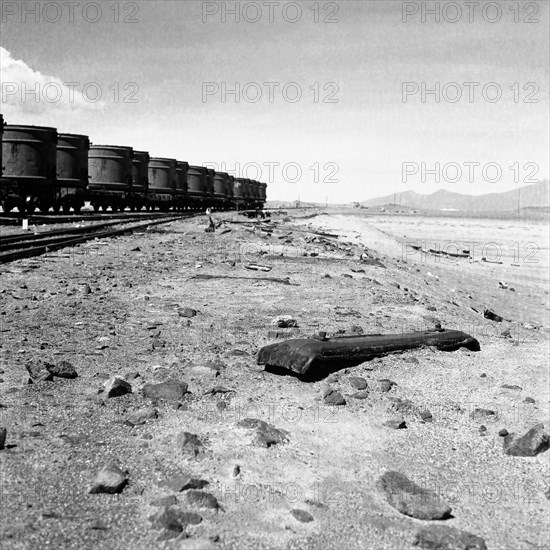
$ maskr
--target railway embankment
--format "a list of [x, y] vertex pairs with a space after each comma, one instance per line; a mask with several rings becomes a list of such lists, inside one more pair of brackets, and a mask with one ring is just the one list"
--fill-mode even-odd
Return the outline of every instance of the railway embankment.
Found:
[[[131, 235], [100, 239], [0, 265], [0, 428], [0, 527], [4, 548], [165, 549], [380, 548], [544, 548], [549, 502], [547, 326], [527, 326], [523, 318], [494, 322], [472, 308], [468, 295], [485, 299], [467, 266], [442, 271], [394, 253], [390, 242], [309, 218], [300, 213], [272, 215], [271, 221], [250, 222], [234, 213], [214, 213], [215, 232], [207, 232], [207, 216], [143, 228]], [[267, 371], [255, 361], [260, 348], [283, 339], [325, 332], [329, 335], [397, 334], [439, 326], [465, 331], [479, 341], [481, 350], [444, 352], [428, 347], [380, 357], [312, 381]]]

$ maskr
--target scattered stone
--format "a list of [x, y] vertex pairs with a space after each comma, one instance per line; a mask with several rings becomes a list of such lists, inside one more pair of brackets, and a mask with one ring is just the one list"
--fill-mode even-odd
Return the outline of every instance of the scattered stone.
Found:
[[479, 420], [481, 419], [495, 421], [498, 419], [498, 415], [496, 411], [488, 409], [480, 408], [475, 408], [470, 415], [471, 420]]
[[232, 472], [232, 476], [234, 477], [238, 477], [239, 476], [241, 472], [241, 468], [239, 465], [235, 465], [233, 468]]
[[298, 323], [297, 320], [289, 315], [283, 315], [277, 317], [272, 320], [272, 324], [279, 328], [291, 328], [298, 327]]
[[512, 390], [516, 390], [520, 391], [523, 389], [520, 386], [511, 384], [504, 384], [500, 386], [502, 387], [501, 388]]
[[407, 427], [405, 420], [401, 417], [397, 417], [384, 422], [383, 425], [385, 426], [392, 429], [406, 429]]
[[161, 497], [150, 502], [150, 505], [156, 507], [168, 507], [174, 505], [178, 503], [176, 496], [172, 495], [168, 495], [168, 496]]
[[480, 435], [486, 435], [487, 429], [488, 428], [484, 425], [480, 425], [478, 429]]
[[78, 374], [72, 364], [68, 361], [61, 361], [55, 365], [51, 364], [46, 364], [46, 368], [50, 371], [52, 375], [57, 377], [71, 379], [77, 378]]
[[550, 486], [545, 492], [544, 494], [547, 499], [550, 500]]
[[367, 391], [359, 391], [349, 395], [350, 398], [362, 400], [367, 399], [369, 394], [368, 393]]
[[131, 384], [126, 381], [122, 376], [116, 375], [108, 380], [104, 385], [104, 391], [107, 398], [112, 398], [121, 396], [132, 392], [132, 388]]
[[245, 418], [238, 423], [239, 427], [256, 430], [256, 435], [253, 441], [254, 445], [268, 448], [274, 445], [286, 443], [288, 440], [288, 432], [281, 430], [262, 420], [251, 418]]
[[236, 348], [237, 349], [230, 350], [228, 353], [229, 356], [249, 356], [249, 354], [247, 351]]
[[371, 383], [371, 387], [373, 387], [376, 391], [383, 392], [385, 393], [390, 391], [393, 387], [397, 385], [396, 383], [388, 379], [381, 379]]
[[300, 509], [294, 509], [289, 513], [297, 520], [303, 523], [307, 523], [313, 521], [314, 519], [312, 515], [308, 512], [304, 510]]
[[236, 393], [234, 390], [228, 389], [222, 386], [214, 386], [214, 387], [210, 389], [205, 391], [204, 395], [213, 395], [231, 393]]
[[187, 525], [196, 525], [202, 522], [202, 517], [195, 513], [185, 511], [176, 506], [172, 506], [164, 507], [160, 509], [154, 514], [148, 517], [152, 524], [152, 528], [157, 529], [165, 529], [172, 532], [181, 533]]
[[186, 393], [187, 393], [188, 385], [184, 382], [173, 380], [169, 380], [164, 382], [156, 384], [147, 384], [143, 387], [142, 391], [145, 397], [157, 399], [161, 399], [178, 401], [183, 398]]
[[511, 456], [517, 456], [532, 457], [544, 452], [550, 448], [550, 436], [544, 430], [544, 425], [540, 423], [534, 426], [527, 432], [522, 437], [515, 434], [510, 434], [504, 437], [504, 453]]
[[331, 388], [329, 388], [324, 392], [323, 397], [324, 402], [326, 405], [337, 406], [342, 406], [347, 404], [343, 396], [337, 391]]
[[42, 360], [38, 359], [39, 360], [29, 361], [26, 365], [26, 369], [30, 376], [33, 383], [53, 380], [53, 375], [49, 368], [54, 366]]
[[452, 527], [441, 525], [431, 525], [422, 528], [416, 533], [413, 545], [432, 550], [488, 550], [484, 539], [478, 536]]
[[7, 435], [7, 429], [4, 427], [0, 427], [0, 450], [4, 449]]
[[500, 437], [504, 437], [508, 435], [509, 435], [509, 433], [507, 429], [503, 428], [498, 433], [498, 434]]
[[368, 385], [366, 380], [364, 378], [356, 376], [350, 376], [348, 380], [350, 384], [353, 388], [358, 390], [362, 390], [366, 389]]
[[429, 423], [433, 421], [433, 416], [431, 412], [428, 410], [426, 409], [419, 412], [419, 415], [422, 421], [426, 423]]
[[99, 519], [95, 519], [88, 524], [87, 529], [96, 530], [107, 530], [110, 528], [109, 527], [103, 520]]
[[181, 492], [190, 489], [202, 489], [209, 484], [208, 481], [201, 479], [191, 477], [187, 475], [178, 475], [163, 481], [159, 483], [159, 486], [167, 488], [175, 492]]
[[124, 378], [127, 380], [134, 380], [139, 377], [140, 377], [140, 373], [136, 371], [134, 372], [129, 372], [125, 374]]
[[197, 435], [192, 433], [183, 431], [178, 434], [176, 441], [177, 446], [183, 453], [195, 456], [199, 455], [203, 447], [203, 443]]
[[188, 368], [186, 372], [190, 375], [204, 378], [208, 378], [215, 379], [219, 374], [219, 370], [210, 367], [205, 365], [193, 365]]
[[103, 467], [97, 474], [89, 493], [93, 494], [100, 493], [107, 493], [112, 494], [121, 492], [127, 483], [127, 476], [116, 464], [112, 463]]
[[[414, 408], [413, 402], [407, 399], [403, 400], [399, 398], [394, 398], [394, 402], [392, 404], [391, 408], [397, 412], [400, 413], [408, 414], [412, 412]], [[392, 399], [391, 397], [388, 399]]]
[[194, 317], [197, 315], [197, 311], [194, 309], [187, 307], [182, 308], [178, 309], [178, 313], [179, 317], [189, 318]]
[[156, 409], [152, 407], [144, 407], [132, 413], [126, 418], [125, 423], [128, 425], [133, 426], [145, 424], [146, 421], [150, 419], [154, 419], [158, 417], [158, 413]]
[[480, 376], [482, 378], [486, 378], [487, 376], [487, 374], [485, 373], [481, 373]]
[[215, 496], [210, 493], [198, 490], [190, 490], [185, 493], [185, 499], [188, 505], [206, 509], [216, 509], [220, 508], [218, 501]]
[[431, 305], [429, 307], [428, 305], [426, 309], [429, 311], [437, 311], [437, 308], [435, 306]]
[[417, 519], [426, 520], [445, 519], [450, 515], [451, 509], [449, 505], [439, 498], [437, 494], [421, 487], [412, 482], [404, 475], [395, 471], [388, 471], [379, 479], [377, 485], [385, 494], [389, 504], [403, 514]]

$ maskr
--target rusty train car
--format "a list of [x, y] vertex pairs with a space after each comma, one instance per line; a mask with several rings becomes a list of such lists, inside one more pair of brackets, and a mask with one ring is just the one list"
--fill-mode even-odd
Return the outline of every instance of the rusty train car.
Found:
[[84, 135], [58, 133], [56, 128], [5, 124], [0, 113], [0, 135], [2, 143], [0, 150], [0, 204], [5, 213], [17, 208], [21, 212], [32, 213], [37, 209], [43, 212], [79, 212], [86, 202], [90, 203], [95, 211], [104, 210], [121, 211], [128, 208], [132, 211], [144, 209], [165, 211], [198, 210], [210, 207], [219, 210], [263, 208], [266, 200], [267, 184], [239, 177], [172, 158], [152, 158], [147, 151], [138, 151], [128, 146], [98, 145], [91, 143], [88, 136]]

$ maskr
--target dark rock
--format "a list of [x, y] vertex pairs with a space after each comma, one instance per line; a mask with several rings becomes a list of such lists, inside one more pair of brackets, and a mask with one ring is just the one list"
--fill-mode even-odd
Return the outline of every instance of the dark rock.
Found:
[[188, 454], [195, 456], [199, 455], [203, 447], [203, 443], [197, 435], [187, 432], [183, 431], [178, 434], [176, 440], [177, 446], [183, 453]]
[[202, 522], [202, 517], [195, 513], [185, 511], [176, 506], [168, 506], [160, 509], [148, 519], [152, 522], [152, 528], [157, 529], [165, 529], [172, 532], [181, 533], [187, 525], [196, 525]]
[[524, 403], [528, 403], [533, 404], [536, 402], [534, 398], [530, 397], [526, 397], [523, 401]]
[[402, 418], [393, 418], [383, 423], [383, 425], [389, 428], [394, 429], [403, 429], [407, 428], [406, 421]]
[[350, 333], [352, 334], [363, 335], [364, 333], [364, 331], [362, 327], [357, 325], [353, 325], [350, 329]]
[[0, 450], [4, 449], [7, 435], [7, 429], [4, 427], [0, 427]]
[[112, 494], [121, 492], [127, 483], [127, 476], [116, 464], [112, 463], [103, 467], [98, 473], [89, 492], [92, 494], [101, 493], [107, 493]]
[[308, 512], [304, 510], [300, 509], [294, 509], [289, 513], [297, 520], [301, 522], [306, 523], [310, 522], [314, 520], [313, 516]]
[[550, 500], [550, 486], [545, 492], [544, 494], [547, 499]]
[[142, 390], [144, 396], [149, 398], [171, 400], [177, 401], [183, 398], [187, 392], [188, 386], [185, 382], [173, 380], [169, 380], [158, 384], [146, 384]]
[[46, 364], [46, 368], [52, 373], [52, 375], [57, 377], [71, 379], [77, 378], [78, 375], [75, 369], [71, 363], [67, 361], [62, 361], [54, 365], [50, 364]]
[[215, 496], [209, 493], [203, 491], [195, 490], [190, 490], [185, 493], [185, 497], [186, 503], [190, 506], [195, 506], [199, 508], [212, 509], [216, 509], [220, 508], [218, 501]]
[[145, 423], [148, 419], [154, 419], [158, 417], [158, 413], [156, 409], [152, 407], [144, 407], [132, 413], [126, 418], [125, 423], [131, 426], [141, 425]]
[[172, 495], [168, 495], [168, 496], [161, 497], [150, 502], [150, 505], [156, 507], [168, 507], [174, 505], [178, 503], [176, 496]]
[[429, 307], [428, 305], [426, 309], [429, 311], [435, 311], [438, 309], [435, 306], [431, 305]]
[[118, 375], [115, 375], [106, 382], [104, 386], [104, 391], [107, 398], [112, 398], [121, 396], [132, 392], [132, 386], [125, 379]]
[[202, 489], [209, 484], [208, 481], [201, 479], [191, 477], [187, 475], [178, 475], [167, 479], [159, 483], [159, 486], [167, 488], [175, 492], [181, 492], [190, 489]]
[[253, 440], [254, 445], [268, 448], [274, 445], [286, 443], [288, 440], [288, 432], [281, 430], [262, 420], [251, 418], [245, 418], [238, 423], [239, 427], [256, 430], [256, 434]]
[[288, 315], [285, 315], [277, 317], [273, 320], [273, 325], [279, 328], [293, 328], [298, 327], [298, 323], [296, 319]]
[[421, 487], [412, 482], [404, 475], [395, 471], [388, 471], [378, 481], [377, 485], [385, 494], [389, 504], [403, 514], [417, 519], [426, 520], [445, 519], [450, 515], [451, 511], [450, 506], [440, 499], [437, 494]]
[[484, 540], [480, 537], [458, 529], [442, 525], [432, 525], [422, 528], [416, 533], [413, 545], [432, 550], [488, 550]]
[[514, 434], [507, 435], [504, 439], [504, 453], [511, 456], [519, 456], [530, 457], [535, 456], [549, 449], [550, 447], [550, 436], [544, 430], [544, 425], [540, 423], [531, 428], [528, 432], [521, 436]]
[[498, 433], [498, 434], [500, 437], [504, 437], [508, 435], [509, 435], [509, 433], [507, 429], [503, 428]]
[[483, 425], [480, 425], [478, 429], [480, 435], [485, 435], [487, 431], [487, 427]]
[[389, 392], [393, 387], [397, 385], [396, 383], [388, 379], [381, 379], [371, 383], [371, 387], [373, 387], [376, 391], [385, 392]]
[[348, 380], [350, 384], [353, 388], [358, 390], [362, 390], [366, 389], [368, 385], [366, 380], [364, 378], [356, 376], [350, 376]]
[[492, 310], [485, 309], [484, 312], [484, 318], [497, 322], [502, 322], [503, 318], [500, 316], [491, 311]]
[[512, 390], [522, 390], [522, 387], [518, 386], [519, 385], [508, 384], [504, 384], [500, 386], [502, 387], [501, 388]]
[[347, 404], [343, 396], [337, 391], [329, 387], [324, 393], [323, 398], [325, 404], [333, 406], [342, 406]]
[[189, 318], [193, 317], [197, 315], [197, 311], [194, 309], [187, 307], [183, 308], [178, 309], [178, 314], [180, 317]]
[[53, 380], [53, 375], [49, 368], [54, 366], [42, 360], [38, 359], [39, 360], [29, 361], [26, 365], [26, 369], [30, 376], [33, 383]]

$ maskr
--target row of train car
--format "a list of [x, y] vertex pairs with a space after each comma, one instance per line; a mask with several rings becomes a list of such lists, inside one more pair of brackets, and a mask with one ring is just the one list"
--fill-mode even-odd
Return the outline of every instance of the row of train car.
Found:
[[0, 152], [0, 202], [4, 213], [16, 208], [21, 212], [32, 213], [37, 209], [44, 213], [50, 210], [68, 212], [72, 209], [77, 213], [88, 201], [95, 211], [110, 209], [114, 211], [128, 209], [133, 210], [197, 210], [211, 207], [218, 210], [263, 208], [266, 198], [267, 185], [255, 180], [235, 177], [227, 173], [169, 158], [151, 158], [148, 152], [134, 150], [130, 147], [91, 144], [87, 135], [61, 134], [55, 128], [38, 126], [6, 125], [0, 113], [0, 134], [2, 145]]

